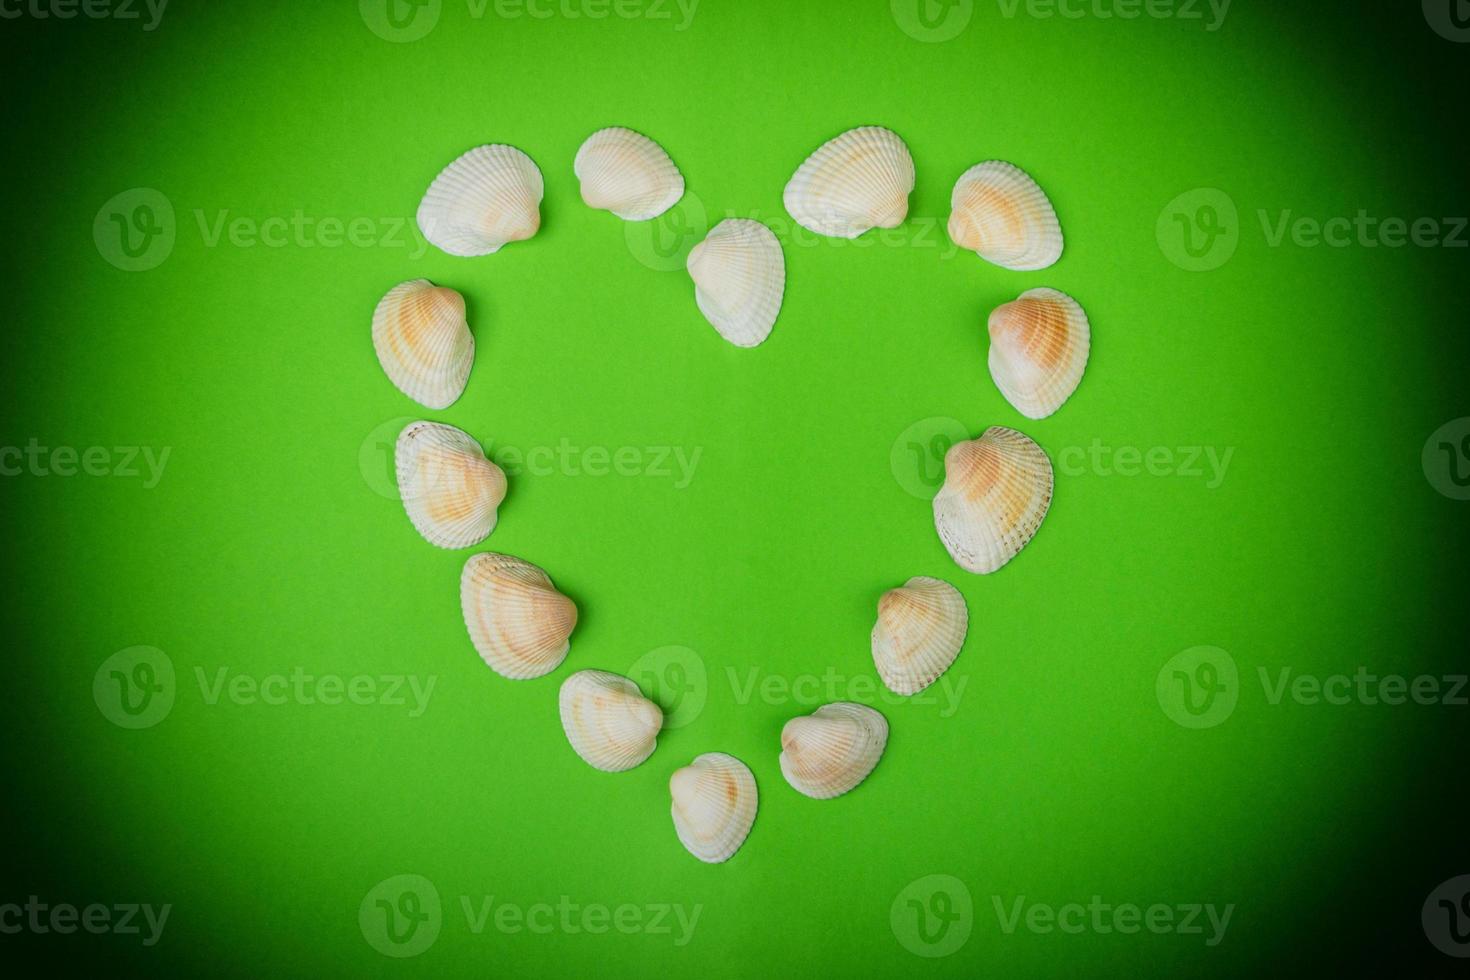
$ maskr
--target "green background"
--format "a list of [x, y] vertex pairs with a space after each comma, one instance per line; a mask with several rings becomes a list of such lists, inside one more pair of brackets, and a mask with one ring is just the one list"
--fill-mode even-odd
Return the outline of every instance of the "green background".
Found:
[[[1215, 975], [1372, 962], [1449, 972], [1420, 929], [1420, 905], [1437, 883], [1470, 869], [1462, 812], [1464, 707], [1270, 704], [1256, 672], [1463, 674], [1466, 504], [1435, 493], [1419, 463], [1429, 433], [1466, 414], [1465, 249], [1269, 246], [1256, 213], [1417, 218], [1469, 214], [1462, 107], [1470, 50], [1432, 32], [1416, 4], [1287, 6], [1237, 0], [1219, 31], [1186, 20], [1010, 17], [985, 0], [958, 38], [927, 44], [903, 32], [886, 2], [701, 2], [686, 31], [673, 19], [477, 17], [452, 0], [425, 38], [394, 44], [372, 33], [353, 3], [175, 4], [151, 33], [135, 21], [3, 20], [6, 152], [1, 445], [171, 447], [163, 477], [4, 477], [7, 836], [0, 901], [172, 903], [161, 943], [120, 936], [0, 935], [0, 951], [133, 973], [373, 975]], [[541, 564], [583, 610], [567, 663], [549, 678], [513, 684], [485, 669], [466, 640], [457, 598], [464, 553], [431, 549], [383, 489], [399, 418], [445, 420], [495, 448], [673, 446], [701, 453], [693, 479], [513, 473], [499, 528], [483, 546]], [[953, 565], [889, 454], [908, 427], [931, 417], [1020, 427], [1057, 459], [1069, 447], [1212, 447], [1235, 452], [1223, 480], [1059, 469], [1054, 506], [1034, 544], [993, 577], [973, 577]], [[512, 142], [538, 161], [547, 184], [541, 234], [485, 259], [457, 260], [401, 235], [370, 247], [209, 243], [200, 223], [293, 216], [401, 223], [442, 165], [483, 142]], [[556, 713], [558, 683], [582, 667], [623, 671], [668, 644], [693, 649], [706, 674], [704, 709], [631, 774], [595, 773], [568, 749]], [[846, 127], [888, 125], [908, 141], [919, 173], [906, 229], [865, 245], [793, 236], [780, 191], [805, 154]], [[1052, 419], [1025, 421], [1001, 399], [985, 369], [987, 311], [1038, 284], [1067, 290], [1091, 315], [1095, 349], [1082, 388]], [[831, 670], [886, 713], [893, 737], [875, 775], [848, 797], [817, 803], [790, 790], [777, 768], [780, 726], [823, 698], [740, 696], [752, 669], [782, 685]], [[373, 304], [394, 283], [418, 276], [464, 292], [479, 351], [466, 395], [443, 413], [419, 410], [385, 380], [368, 341]], [[967, 596], [972, 631], [950, 678], [966, 684], [957, 711], [876, 698], [868, 641], [878, 595], [913, 575], [943, 576]], [[768, 221], [786, 244], [786, 305], [766, 345], [737, 351], [702, 321], [677, 254], [727, 212]], [[990, 157], [1021, 164], [1050, 192], [1068, 238], [1063, 260], [1041, 273], [1011, 273], [950, 249], [942, 230], [955, 177]], [[695, 195], [653, 229], [582, 206], [570, 164], [583, 138], [607, 124], [636, 127], [667, 147]], [[702, 866], [678, 845], [668, 814], [668, 774], [706, 750], [735, 753], [756, 773], [762, 804], [751, 838], [728, 865]], [[1006, 933], [992, 902], [1084, 903], [1234, 903], [1223, 943], [1200, 936]], [[459, 905], [493, 895], [497, 904], [703, 905], [691, 943], [660, 934], [472, 933]], [[195, 676], [234, 673], [437, 677], [429, 706], [208, 703]], [[417, 959], [385, 959], [363, 939], [357, 906], [379, 881], [410, 872], [432, 880], [445, 907], [439, 939]], [[1200, 731], [1173, 724], [1154, 695], [1160, 667], [1200, 644], [1225, 648], [1240, 667], [1239, 706], [1224, 724]], [[1189, 273], [1169, 261], [1154, 232], [1168, 202], [1197, 187], [1221, 188], [1239, 208], [1239, 250], [1218, 270]], [[111, 725], [90, 695], [101, 662], [140, 643], [164, 650], [179, 674], [175, 706], [154, 728]], [[156, 269], [126, 273], [99, 255], [91, 225], [112, 196], [139, 186], [161, 191], [176, 212], [175, 248]], [[975, 906], [969, 942], [939, 960], [914, 956], [890, 927], [890, 907], [909, 883], [935, 873], [964, 881]], [[653, 235], [674, 255], [673, 272], [646, 263]]]

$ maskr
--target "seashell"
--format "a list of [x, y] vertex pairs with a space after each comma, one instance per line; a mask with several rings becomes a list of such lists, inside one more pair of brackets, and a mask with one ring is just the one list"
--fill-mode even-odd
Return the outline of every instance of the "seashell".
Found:
[[830, 799], [847, 793], [863, 781], [877, 765], [885, 749], [889, 728], [883, 715], [870, 707], [853, 703], [840, 702], [823, 706], [811, 715], [794, 718], [784, 726], [781, 739], [783, 749], [779, 760], [782, 773], [793, 788], [814, 799]]
[[723, 753], [706, 753], [695, 758], [690, 766], [677, 770], [670, 779], [673, 821], [680, 841], [691, 854], [707, 863], [720, 863], [729, 859], [743, 844], [754, 822], [758, 807], [757, 785], [750, 769], [738, 759]]
[[560, 688], [559, 703], [562, 726], [574, 751], [591, 766], [605, 772], [622, 772], [638, 766], [653, 753], [663, 721], [662, 712], [653, 702], [645, 698], [635, 682], [615, 674], [596, 670], [584, 670], [569, 676]]
[[485, 456], [481, 447], [471, 436], [451, 426], [421, 421], [406, 425], [395, 446], [395, 462], [398, 490], [411, 522], [424, 538], [438, 547], [449, 549], [468, 548], [484, 540], [496, 527], [498, 507], [506, 495], [506, 474]]
[[626, 128], [614, 127], [596, 131], [583, 143], [576, 156], [574, 170], [581, 183], [581, 197], [589, 207], [610, 211], [624, 220], [645, 221], [658, 217], [676, 204], [684, 194], [685, 184], [682, 174], [662, 147], [650, 138]]
[[971, 168], [959, 178], [952, 195], [952, 212], [948, 225], [949, 235], [956, 244], [976, 252], [989, 262], [1015, 271], [1035, 271], [1051, 266], [1060, 258], [1065, 243], [1055, 210], [1046, 195], [1031, 177], [1014, 165], [1000, 161], [988, 161]]
[[434, 286], [429, 280], [417, 279], [400, 284], [389, 291], [377, 305], [373, 320], [373, 343], [380, 363], [392, 383], [411, 399], [431, 409], [444, 409], [454, 403], [464, 391], [474, 361], [475, 343], [466, 321], [464, 297], [452, 289]]
[[514, 681], [541, 677], [556, 669], [564, 660], [569, 650], [569, 638], [579, 618], [575, 603], [557, 591], [547, 574], [536, 566], [512, 556], [490, 553], [474, 554], [464, 566], [461, 581], [461, 602], [463, 615], [472, 643], [486, 664], [501, 675]]
[[949, 583], [930, 577], [913, 577], [904, 586], [886, 592], [878, 602], [878, 616], [871, 638], [874, 664], [885, 685], [895, 693], [907, 696], [923, 690], [940, 677], [955, 661], [965, 641], [968, 625], [968, 612], [963, 596]]
[[497, 144], [477, 147], [460, 156], [435, 178], [418, 208], [417, 221], [427, 240], [448, 254], [465, 257], [493, 254], [508, 243], [532, 238], [540, 228], [539, 206], [544, 194], [543, 176], [531, 158], [515, 147]]
[[989, 365], [992, 378], [1009, 403], [1028, 418], [1042, 419], [1056, 412], [1081, 383], [1090, 352], [1090, 326], [1086, 314], [1072, 297], [1051, 288], [1036, 288], [1023, 293], [1016, 301], [1002, 305], [990, 314], [988, 326], [990, 336]]
[[915, 186], [915, 172], [912, 156], [900, 136], [885, 128], [869, 126], [851, 130], [822, 145], [802, 164], [784, 190], [785, 209], [802, 226], [826, 237], [855, 238], [874, 227], [897, 228], [907, 216], [909, 195]]
[[933, 503], [936, 528], [945, 547], [960, 566], [974, 573], [989, 574], [1006, 564], [1033, 538], [1048, 510], [1054, 487], [1053, 467], [1044, 451], [1032, 440], [1018, 431], [999, 426], [988, 428], [980, 439], [955, 443], [945, 455], [946, 479]]
[[756, 347], [768, 337], [779, 314], [784, 293], [785, 273], [784, 255], [775, 234], [761, 222], [745, 219], [727, 219], [722, 221], [691, 251], [687, 261], [688, 271], [696, 286], [696, 301], [702, 314], [726, 340], [739, 347]]

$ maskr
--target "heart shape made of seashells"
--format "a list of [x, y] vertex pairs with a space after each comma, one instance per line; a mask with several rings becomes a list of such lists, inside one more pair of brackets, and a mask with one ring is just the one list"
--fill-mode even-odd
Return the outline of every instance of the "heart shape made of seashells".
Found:
[[[1055, 482], [1046, 451], [1018, 430], [994, 425], [976, 439], [955, 443], [944, 456], [945, 481], [933, 501], [935, 531], [954, 561], [966, 571], [989, 575], [1008, 563], [1034, 538], [1049, 508]], [[531, 680], [553, 673], [566, 659], [579, 611], [542, 569], [517, 557], [484, 552], [468, 558], [461, 576], [461, 608], [472, 645], [490, 669], [509, 680]], [[849, 239], [904, 223], [917, 174], [908, 147], [893, 130], [867, 125], [843, 133], [818, 147], [798, 168], [782, 192], [785, 209], [799, 225], [822, 236]], [[534, 160], [516, 147], [497, 143], [470, 149], [439, 172], [420, 203], [416, 219], [427, 240], [452, 256], [482, 256], [537, 235], [545, 182]], [[447, 424], [419, 420], [404, 428], [394, 450], [399, 495], [413, 527], [431, 544], [448, 550], [475, 547], [493, 533], [508, 481], [472, 436]], [[1042, 420], [1057, 411], [1079, 388], [1091, 351], [1090, 323], [1080, 304], [1060, 290], [1035, 287], [990, 313], [988, 368], [998, 390], [1022, 416]], [[436, 412], [454, 405], [467, 387], [476, 351], [463, 297], [454, 290], [419, 278], [394, 286], [378, 303], [371, 322], [374, 348], [385, 375], [405, 396]], [[725, 341], [746, 349], [765, 343], [779, 318], [786, 286], [785, 258], [778, 237], [760, 221], [726, 217], [691, 250], [686, 263], [700, 313]], [[1000, 268], [1032, 272], [1055, 265], [1065, 248], [1060, 223], [1048, 196], [1028, 174], [1010, 163], [991, 159], [966, 170], [954, 185], [947, 231], [954, 242]], [[955, 664], [970, 625], [964, 597], [947, 581], [921, 575], [881, 595], [871, 640], [874, 666], [886, 687], [904, 697], [922, 692]], [[795, 791], [814, 799], [831, 799], [856, 789], [877, 766], [888, 744], [889, 722], [872, 707], [839, 701], [788, 721], [780, 735], [779, 770]], [[663, 711], [626, 677], [600, 670], [580, 670], [565, 678], [558, 697], [562, 727], [573, 752], [596, 770], [613, 773], [632, 770], [652, 756], [664, 723]], [[651, 221], [675, 206], [686, 192], [683, 174], [660, 144], [631, 129], [610, 126], [587, 137], [572, 164], [584, 204], [628, 221]], [[740, 849], [756, 821], [759, 792], [751, 769], [731, 755], [703, 753], [670, 776], [671, 814], [679, 842], [701, 862], [724, 863]]]

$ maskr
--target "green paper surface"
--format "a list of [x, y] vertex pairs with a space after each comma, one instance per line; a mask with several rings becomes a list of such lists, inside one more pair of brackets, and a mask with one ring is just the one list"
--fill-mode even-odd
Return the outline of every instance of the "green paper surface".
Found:
[[[598, 0], [224, 5], [173, 1], [159, 17], [7, 18], [5, 312], [0, 477], [10, 584], [0, 607], [13, 681], [5, 721], [10, 838], [0, 902], [171, 906], [160, 934], [25, 927], [0, 939], [15, 954], [133, 974], [517, 976], [1225, 976], [1370, 962], [1449, 972], [1421, 908], [1438, 885], [1470, 870], [1461, 808], [1465, 573], [1468, 437], [1464, 129], [1460, 111], [1470, 50], [1435, 31], [1416, 3], [1320, 15], [1278, 4], [1061, 4]], [[935, 534], [930, 504], [944, 445], [997, 424], [1024, 430], [1056, 466], [1055, 501], [1035, 541], [991, 577], [959, 570]], [[459, 569], [481, 549], [539, 564], [582, 610], [567, 661], [550, 677], [514, 684], [489, 671], [470, 647], [459, 608]], [[783, 185], [818, 144], [860, 124], [892, 127], [911, 148], [918, 178], [903, 227], [841, 242], [800, 230], [782, 208]], [[392, 442], [420, 417], [464, 428], [506, 467], [511, 485], [494, 534], [476, 550], [441, 552], [417, 536], [393, 491]], [[423, 243], [412, 216], [433, 176], [467, 148], [499, 141], [530, 153], [546, 178], [541, 233], [488, 258], [455, 259]], [[1072, 294], [1090, 315], [1094, 344], [1084, 383], [1056, 415], [1031, 422], [1005, 403], [986, 370], [988, 311], [1038, 285]], [[388, 383], [369, 342], [372, 311], [383, 292], [416, 277], [463, 292], [478, 351], [466, 393], [444, 412], [418, 408]], [[765, 221], [783, 242], [789, 280], [779, 322], [761, 348], [734, 349], [699, 316], [683, 256], [726, 215]], [[987, 158], [1015, 162], [1047, 189], [1067, 235], [1064, 257], [1044, 272], [1011, 273], [955, 248], [944, 232], [955, 178]], [[919, 574], [953, 582], [969, 604], [970, 636], [954, 668], [923, 696], [901, 700], [878, 686], [868, 643], [880, 594]], [[597, 773], [571, 753], [558, 721], [557, 687], [585, 667], [628, 674], [673, 712], [653, 757], [627, 774]], [[893, 729], [883, 761], [854, 793], [819, 803], [791, 790], [777, 765], [783, 723], [835, 699], [873, 704]], [[670, 152], [689, 184], [682, 204], [656, 223], [633, 225], [581, 203], [571, 161], [589, 133], [613, 124], [646, 132]], [[669, 774], [711, 750], [744, 759], [760, 784], [760, 816], [729, 863], [706, 867], [680, 847], [669, 816]], [[1436, 678], [1431, 703], [1382, 704], [1384, 676]], [[1438, 245], [1385, 243], [1383, 219], [1395, 219]]]

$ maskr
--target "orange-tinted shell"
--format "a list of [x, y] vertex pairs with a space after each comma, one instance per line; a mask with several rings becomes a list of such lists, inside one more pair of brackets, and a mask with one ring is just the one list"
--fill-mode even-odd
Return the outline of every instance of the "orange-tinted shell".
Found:
[[399, 494], [412, 524], [429, 543], [448, 549], [468, 548], [485, 539], [496, 527], [499, 506], [507, 492], [505, 473], [485, 456], [479, 444], [467, 434], [451, 426], [423, 421], [406, 425], [395, 447], [395, 464]]
[[840, 702], [823, 706], [812, 714], [791, 719], [783, 728], [780, 767], [789, 784], [799, 792], [815, 799], [830, 799], [847, 793], [864, 781], [877, 765], [885, 749], [889, 730], [887, 721], [878, 711], [860, 704]]
[[658, 217], [676, 204], [684, 194], [685, 182], [680, 172], [665, 150], [651, 139], [627, 128], [614, 127], [596, 131], [583, 143], [575, 158], [574, 171], [580, 182], [581, 196], [589, 207], [607, 210], [626, 220], [643, 221]]
[[472, 642], [484, 662], [502, 676], [515, 680], [538, 678], [556, 669], [569, 652], [569, 638], [579, 618], [575, 603], [557, 591], [547, 574], [540, 568], [513, 556], [488, 553], [472, 556], [463, 569], [461, 584], [462, 613]]
[[454, 290], [420, 279], [403, 283], [390, 290], [376, 306], [373, 321], [373, 343], [380, 363], [392, 383], [413, 400], [431, 409], [443, 409], [454, 403], [464, 391], [473, 364], [475, 344], [467, 323], [464, 298]]
[[679, 840], [696, 858], [707, 863], [721, 863], [733, 856], [746, 839], [753, 825], [758, 807], [757, 785], [749, 768], [738, 759], [723, 753], [706, 753], [695, 758], [689, 766], [677, 770], [670, 779], [671, 813]]
[[965, 641], [968, 625], [968, 612], [963, 596], [949, 583], [930, 577], [914, 577], [901, 587], [886, 592], [879, 601], [877, 621], [871, 635], [872, 653], [875, 665], [886, 686], [897, 694], [912, 695], [928, 687], [954, 663]]
[[1031, 177], [1014, 165], [1000, 161], [988, 161], [971, 168], [957, 182], [952, 195], [952, 212], [948, 227], [950, 237], [956, 244], [973, 251], [994, 264], [1017, 271], [1034, 271], [1053, 265], [1062, 255], [1064, 242], [1057, 216], [1047, 196]]
[[990, 336], [989, 367], [993, 379], [1008, 402], [1029, 419], [1042, 419], [1054, 413], [1074, 392], [1082, 380], [1090, 353], [1090, 324], [1084, 311], [1073, 298], [1055, 289], [1039, 288], [1025, 292], [1016, 300], [998, 307], [990, 316], [988, 326]]
[[1049, 508], [1055, 481], [1050, 460], [1038, 445], [1022, 433], [1005, 427], [991, 427], [979, 439], [953, 444], [945, 458], [946, 480], [933, 502], [936, 529], [948, 552], [963, 569], [980, 574], [992, 573], [1007, 563], [1033, 539]]
[[605, 772], [622, 772], [636, 767], [653, 753], [663, 721], [662, 711], [644, 696], [636, 684], [622, 676], [599, 670], [582, 670], [568, 677], [559, 691], [559, 707], [562, 726], [574, 751], [591, 766]]

